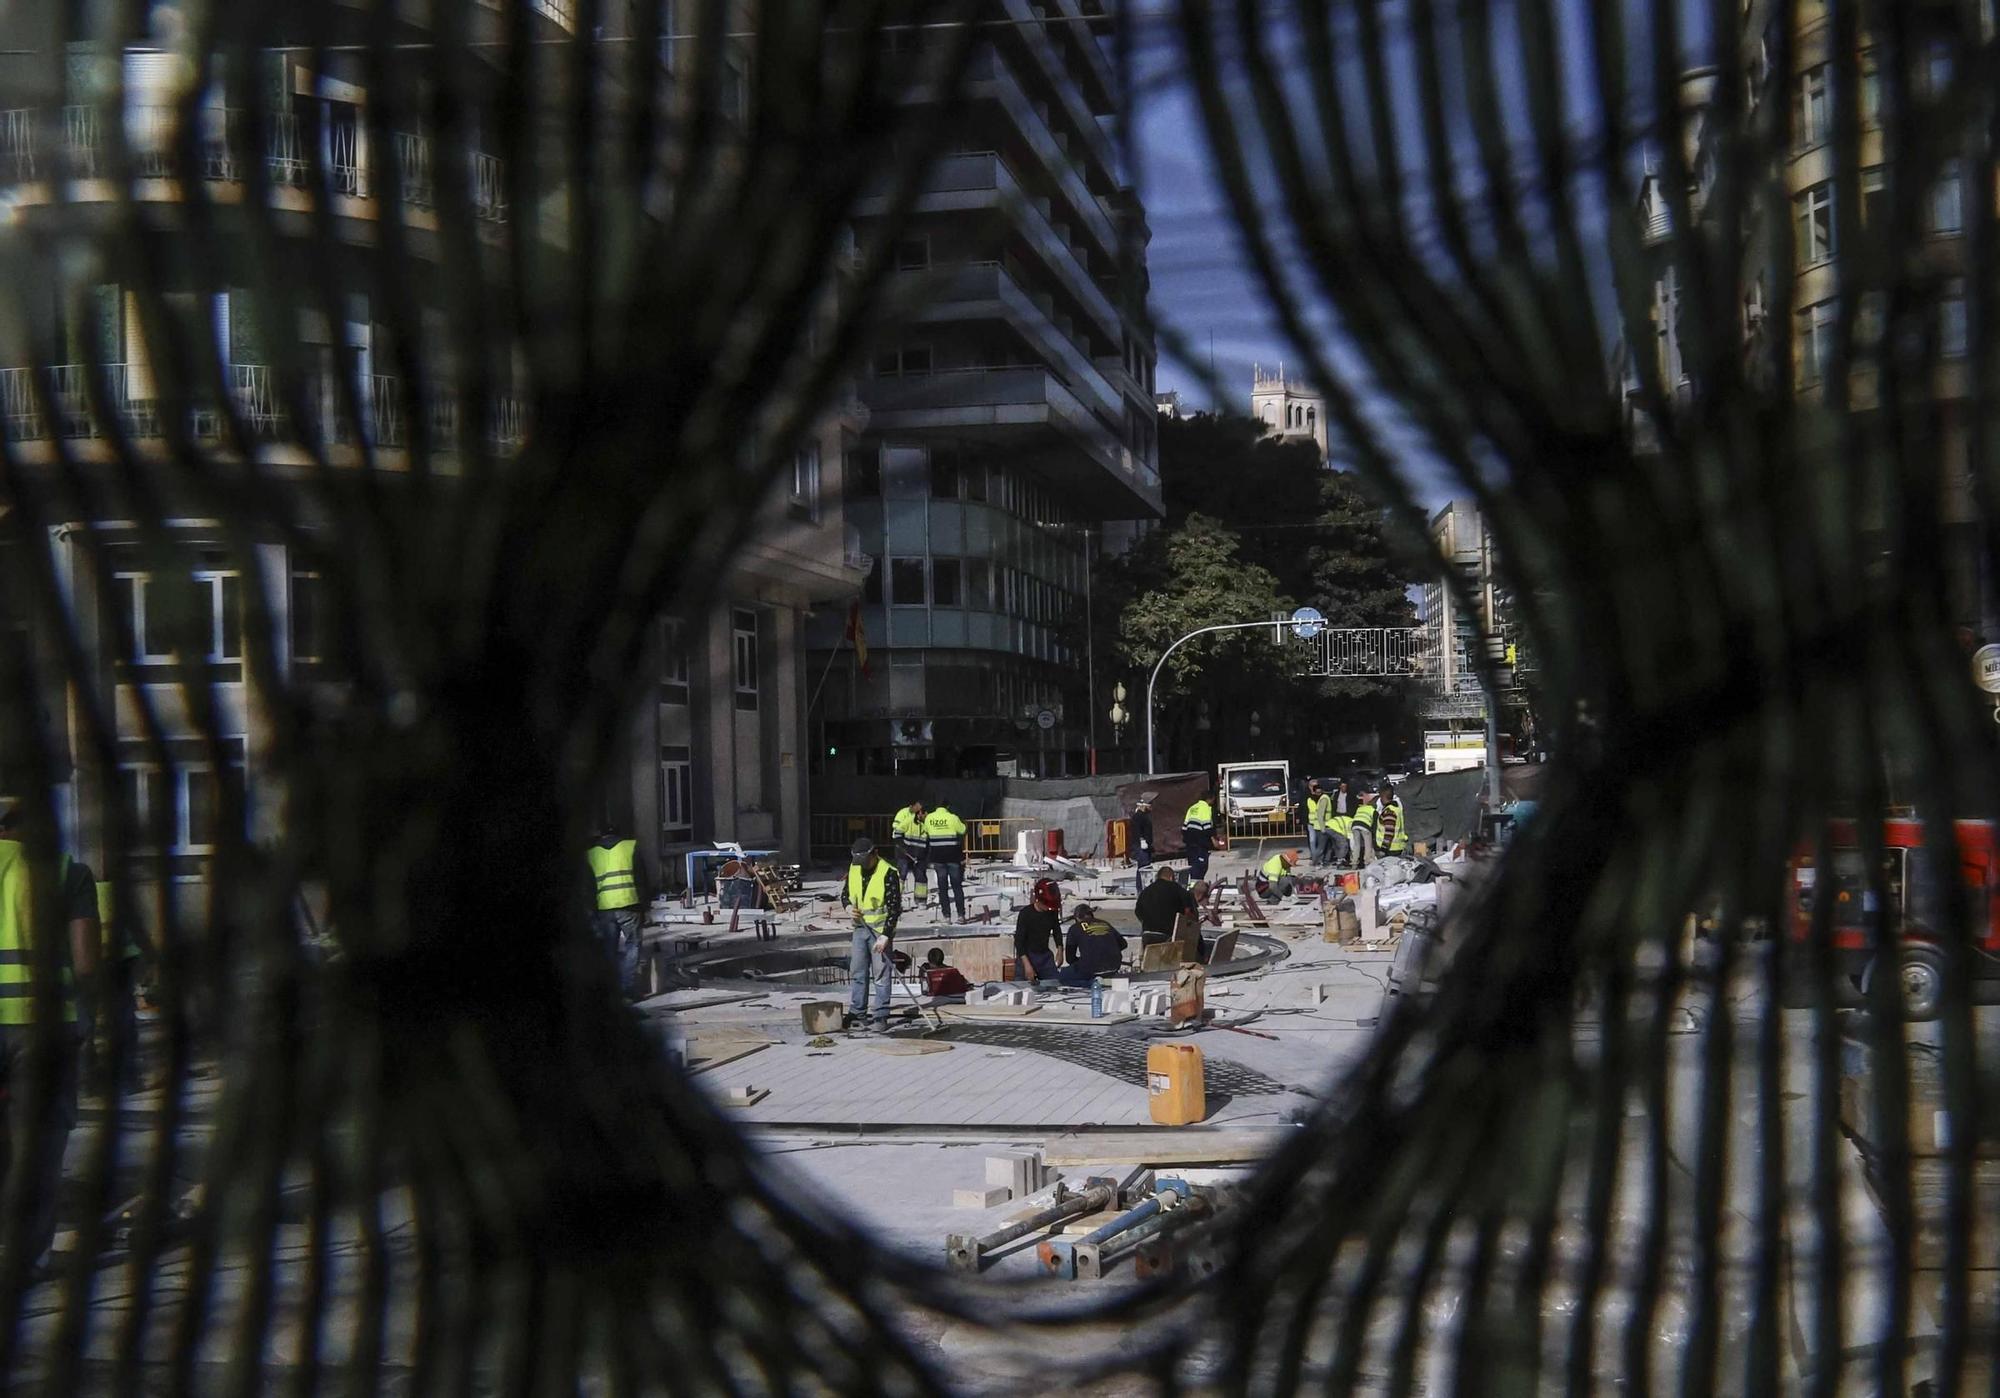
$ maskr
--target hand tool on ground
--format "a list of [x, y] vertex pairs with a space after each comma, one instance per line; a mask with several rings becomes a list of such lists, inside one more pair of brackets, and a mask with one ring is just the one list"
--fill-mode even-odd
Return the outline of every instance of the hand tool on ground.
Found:
[[1055, 1202], [1047, 1207], [983, 1236], [949, 1235], [946, 1241], [947, 1261], [954, 1269], [978, 1272], [985, 1257], [1001, 1247], [1030, 1233], [1070, 1218], [1100, 1211], [1110, 1206], [1116, 1199], [1116, 1184], [1108, 1179], [1092, 1178], [1081, 1191], [1072, 1191], [1059, 1182]]

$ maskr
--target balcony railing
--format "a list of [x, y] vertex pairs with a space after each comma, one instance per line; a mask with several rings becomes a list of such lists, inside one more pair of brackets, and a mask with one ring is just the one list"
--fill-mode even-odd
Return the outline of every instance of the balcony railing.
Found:
[[[122, 118], [127, 169], [135, 179], [175, 179], [183, 176], [177, 108], [165, 106], [132, 106], [117, 114], [88, 104], [61, 108], [58, 122], [43, 108], [0, 109], [0, 185], [19, 185], [61, 177], [86, 181], [110, 179], [116, 174], [106, 122]], [[316, 166], [330, 193], [358, 199], [374, 198], [393, 158], [397, 189], [408, 206], [430, 210], [438, 205], [436, 156], [431, 138], [420, 133], [394, 132], [394, 153], [366, 148], [363, 118], [341, 116], [324, 125], [324, 159], [314, 160], [309, 127], [296, 112], [279, 112], [267, 118], [261, 148], [267, 181], [279, 189], [312, 189]], [[254, 152], [260, 144], [245, 138], [246, 113], [236, 108], [204, 107], [198, 111], [200, 129], [193, 147], [196, 177], [208, 182], [241, 183], [247, 178], [240, 152]], [[486, 223], [503, 223], [508, 217], [504, 168], [498, 157], [470, 150], [466, 167], [467, 188], [475, 216]]]
[[[97, 439], [111, 435], [103, 418], [92, 410], [89, 387], [92, 365], [57, 365], [48, 371], [56, 430], [53, 434], [35, 387], [35, 369], [0, 368], [0, 418], [11, 441]], [[264, 364], [227, 365], [228, 392], [240, 426], [253, 442], [264, 443], [296, 439], [273, 370]], [[108, 406], [123, 434], [140, 440], [162, 436], [154, 376], [145, 365], [111, 364], [98, 367], [104, 378]], [[398, 377], [376, 374], [361, 381], [360, 417], [367, 442], [380, 450], [406, 449], [410, 443], [407, 393]], [[319, 373], [306, 385], [305, 408], [317, 435], [336, 445], [357, 445], [353, 420], [345, 410], [333, 376]], [[528, 424], [525, 402], [508, 394], [495, 400], [489, 410], [487, 439], [494, 451], [504, 454], [518, 450], [526, 439]], [[459, 412], [452, 389], [434, 390], [430, 403], [432, 448], [443, 451], [457, 450]], [[188, 432], [199, 440], [214, 442], [224, 438], [225, 416], [212, 401], [189, 408]]]

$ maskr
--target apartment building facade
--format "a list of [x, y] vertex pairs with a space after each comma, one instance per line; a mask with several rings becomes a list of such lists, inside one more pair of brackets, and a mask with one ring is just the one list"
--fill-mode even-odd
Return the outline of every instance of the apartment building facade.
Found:
[[1441, 575], [1426, 579], [1420, 599], [1421, 673], [1425, 683], [1415, 702], [1419, 715], [1433, 728], [1482, 732], [1487, 699], [1477, 662], [1484, 647], [1504, 680], [1499, 699], [1503, 713], [1502, 728], [1511, 732], [1528, 706], [1528, 695], [1520, 683], [1520, 671], [1533, 663], [1524, 651], [1513, 613], [1512, 594], [1498, 570], [1493, 540], [1475, 501], [1456, 498], [1432, 513], [1429, 528], [1433, 548], [1447, 563], [1471, 605], [1464, 605]]
[[[52, 520], [66, 600], [118, 736], [115, 768], [102, 771], [87, 757], [73, 711], [58, 762], [59, 800], [71, 849], [102, 868], [107, 803], [121, 800], [141, 830], [167, 830], [134, 875], [202, 917], [227, 787], [242, 795], [254, 825], [283, 820], [283, 795], [265, 778], [274, 729], [246, 656], [254, 645], [293, 686], [334, 680], [330, 604], [310, 552], [274, 534], [246, 558], [203, 513], [191, 472], [171, 469], [180, 451], [223, 462], [254, 460], [271, 481], [322, 469], [408, 481], [415, 470], [457, 489], [478, 462], [505, 463], [535, 431], [522, 365], [503, 355], [486, 367], [493, 389], [476, 403], [461, 395], [465, 367], [438, 361], [414, 384], [375, 297], [382, 282], [377, 255], [391, 217], [426, 298], [447, 280], [442, 202], [468, 200], [479, 256], [501, 263], [517, 238], [540, 236], [508, 203], [506, 171], [477, 138], [448, 147], [467, 168], [442, 169], [447, 147], [411, 122], [384, 143], [370, 109], [364, 14], [339, 5], [310, 30], [321, 51], [275, 43], [257, 57], [264, 108], [256, 120], [221, 95], [196, 95], [193, 140], [179, 134], [195, 69], [183, 53], [137, 47], [112, 55], [61, 44], [60, 6], [48, 0], [0, 16], [0, 192], [15, 230], [61, 237], [58, 277], [21, 293], [27, 320], [1, 333], [0, 410], [12, 457], [23, 469], [111, 477], [114, 462], [136, 460], [155, 470], [173, 547], [150, 546], [135, 523], [109, 516]], [[762, 524], [702, 614], [661, 618], [622, 776], [604, 793], [602, 815], [637, 835], [652, 877], [670, 883], [686, 847], [730, 839], [803, 856], [807, 818], [804, 629], [809, 612], [855, 595], [864, 575], [844, 513], [840, 470], [866, 414], [851, 394], [830, 409], [769, 493]], [[152, 255], [149, 287], [121, 284], [95, 250], [134, 204]], [[275, 281], [310, 289], [275, 330], [228, 274], [256, 257], [275, 259]], [[253, 247], [247, 222], [230, 214], [255, 194], [273, 211], [276, 246]], [[566, 3], [530, 5], [535, 40], [560, 41], [575, 21]], [[19, 611], [0, 604], [0, 634], [23, 654], [39, 643]], [[86, 531], [112, 560], [106, 596], [77, 552]], [[444, 305], [425, 302], [426, 345], [449, 345]], [[190, 663], [213, 718], [197, 726], [186, 701]], [[267, 605], [269, 634], [247, 639], [252, 585]], [[102, 102], [112, 77], [123, 85], [122, 111]], [[165, 318], [142, 314], [142, 299], [158, 291]], [[419, 96], [401, 93], [398, 113], [423, 112]], [[217, 368], [228, 412], [203, 379]], [[503, 13], [468, 10], [498, 33]], [[143, 737], [157, 719], [165, 750]]]
[[1089, 0], [996, 0], [984, 12], [989, 31], [973, 61], [969, 101], [895, 254], [903, 315], [860, 374], [868, 426], [842, 465], [845, 507], [870, 565], [860, 603], [870, 662], [865, 672], [845, 642], [847, 618], [836, 609], [814, 617], [807, 630], [815, 676], [815, 766], [845, 774], [1076, 773], [1092, 744], [1082, 639], [1091, 560], [1126, 536], [1131, 523], [1160, 515], [1153, 344], [1144, 320], [1146, 224], [1106, 127], [1116, 108], [1115, 75], [1099, 41], [1104, 13]]
[[[1947, 157], [1933, 170], [1902, 169], [1892, 182], [1886, 162], [1884, 48], [1864, 26], [1847, 50], [1837, 43], [1834, 16], [1825, 0], [1781, 6], [1770, 0], [1745, 0], [1732, 69], [1699, 68], [1683, 76], [1683, 151], [1692, 217], [1707, 219], [1713, 183], [1713, 101], [1719, 82], [1742, 83], [1753, 120], [1783, 112], [1789, 133], [1775, 171], [1782, 204], [1754, 196], [1743, 225], [1742, 267], [1765, 270], [1780, 222], [1792, 246], [1791, 268], [1781, 277], [1762, 270], [1745, 274], [1738, 292], [1743, 353], [1762, 360], [1778, 317], [1789, 317], [1791, 363], [1777, 367], [1789, 390], [1813, 405], [1839, 401], [1843, 411], [1864, 418], [1877, 414], [1880, 359], [1887, 349], [1885, 277], [1902, 277], [1924, 310], [1923, 324], [1904, 332], [1899, 354], [1917, 350], [1927, 362], [1921, 395], [1932, 407], [1924, 422], [1942, 486], [1949, 612], [1963, 628], [1996, 639], [1993, 566], [1980, 545], [1968, 454], [1967, 420], [1972, 389], [1968, 365], [1968, 201], [1996, 193], [1972, 187], [1958, 161]], [[1920, 0], [1902, 8], [1909, 99], [1920, 122], [1939, 112], [1953, 80], [1957, 39], [1969, 23], [1986, 39], [1994, 34], [1994, 6]], [[1675, 268], [1665, 264], [1655, 283], [1650, 344], [1626, 349], [1652, 355], [1669, 397], [1685, 402], [1699, 390], [1687, 350], [1689, 308]], [[1641, 225], [1651, 246], [1664, 248], [1675, 229], [1660, 162], [1655, 161], [1641, 184]], [[1877, 255], [1887, 244], [1891, 185], [1915, 208], [1919, 240], [1897, 250], [1907, 265], [1890, 270]], [[1853, 351], [1841, 393], [1829, 395], [1842, 319], [1842, 283], [1855, 288]], [[1845, 87], [1859, 126], [1851, 164], [1842, 168], [1835, 127]], [[1852, 248], [1841, 246], [1841, 206], [1851, 200], [1855, 214]], [[1652, 440], [1652, 423], [1637, 409], [1632, 414], [1642, 449]], [[1624, 369], [1628, 404], [1640, 400], [1636, 362]], [[1773, 57], [1791, 54], [1783, 71]]]

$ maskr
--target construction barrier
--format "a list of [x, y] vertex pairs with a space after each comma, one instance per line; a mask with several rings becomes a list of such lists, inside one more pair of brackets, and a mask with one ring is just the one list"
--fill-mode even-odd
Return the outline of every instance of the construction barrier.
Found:
[[1223, 823], [1225, 836], [1229, 841], [1294, 838], [1302, 841], [1306, 838], [1307, 828], [1301, 812], [1292, 808], [1281, 808], [1266, 815], [1230, 816]]
[[[814, 861], [824, 863], [843, 863], [855, 839], [864, 835], [872, 839], [885, 853], [893, 849], [892, 827], [893, 815], [815, 814], [809, 818], [809, 843]], [[1026, 817], [967, 819], [966, 854], [972, 858], [1013, 859], [1021, 830], [1041, 827], [1043, 823]]]
[[1131, 848], [1131, 825], [1129, 817], [1118, 817], [1106, 821], [1103, 851], [1103, 857], [1109, 860], [1122, 860], [1129, 857]]
[[814, 814], [809, 817], [809, 842], [811, 856], [815, 862], [834, 864], [845, 863], [854, 841], [863, 836], [870, 838], [885, 852], [893, 850], [892, 815]]

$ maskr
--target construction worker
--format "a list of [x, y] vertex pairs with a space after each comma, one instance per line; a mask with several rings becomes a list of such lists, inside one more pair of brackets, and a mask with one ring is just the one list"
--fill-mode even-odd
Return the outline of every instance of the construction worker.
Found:
[[940, 912], [946, 921], [951, 921], [951, 911], [955, 900], [957, 919], [961, 923], [967, 920], [963, 877], [964, 843], [968, 826], [942, 803], [924, 816], [925, 861], [937, 870]]
[[1137, 873], [1135, 877], [1135, 894], [1142, 893], [1146, 885], [1146, 871], [1153, 861], [1154, 828], [1152, 818], [1150, 797], [1141, 797], [1136, 803], [1129, 823], [1133, 843], [1132, 858]]
[[1107, 922], [1099, 918], [1091, 904], [1078, 904], [1072, 916], [1070, 930], [1065, 942], [1066, 964], [1058, 973], [1058, 983], [1070, 987], [1088, 987], [1098, 976], [1114, 974], [1122, 967], [1124, 938]]
[[1057, 949], [1051, 944], [1060, 928], [1061, 891], [1054, 879], [1040, 878], [1033, 885], [1029, 902], [1018, 912], [1013, 941], [1014, 953], [1014, 980], [1044, 980], [1056, 978], [1058, 969]]
[[1326, 833], [1329, 861], [1334, 867], [1343, 868], [1350, 864], [1353, 850], [1352, 837], [1355, 817], [1348, 813], [1336, 811], [1328, 816]]
[[1330, 822], [1333, 816], [1332, 799], [1323, 789], [1317, 778], [1308, 781], [1306, 805], [1309, 840], [1309, 854], [1314, 867], [1324, 867], [1330, 856]]
[[1365, 867], [1375, 859], [1376, 829], [1376, 816], [1375, 795], [1374, 791], [1362, 791], [1352, 821], [1350, 836], [1353, 847], [1353, 863], [1356, 868]]
[[1186, 809], [1183, 820], [1182, 836], [1184, 849], [1188, 859], [1190, 879], [1197, 880], [1205, 878], [1208, 869], [1213, 833], [1213, 810], [1205, 790]]
[[1282, 851], [1270, 857], [1258, 872], [1257, 891], [1261, 897], [1274, 893], [1280, 898], [1291, 896], [1294, 887], [1292, 877], [1294, 859]]
[[942, 948], [933, 947], [927, 952], [922, 977], [925, 994], [932, 997], [964, 995], [972, 989], [971, 984], [958, 969], [947, 964]]
[[120, 1085], [129, 1092], [140, 1085], [137, 1001], [139, 970], [151, 949], [130, 906], [117, 910], [111, 882], [99, 880], [93, 889], [101, 936], [99, 968], [89, 1000], [92, 1004], [92, 1031], [84, 1043], [84, 1068], [88, 1075], [98, 1061], [117, 1061], [121, 1064]]
[[591, 925], [617, 966], [621, 990], [630, 997], [637, 990], [641, 897], [636, 860], [636, 840], [621, 837], [607, 824], [586, 853], [594, 884], [595, 906]]
[[1383, 792], [1376, 809], [1376, 830], [1378, 847], [1384, 856], [1404, 856], [1410, 845], [1404, 808], [1392, 786]]
[[[62, 905], [69, 936], [58, 939], [53, 960], [59, 980], [59, 1022], [53, 1034], [38, 1022], [33, 879], [25, 848], [18, 833], [18, 804], [0, 797], [0, 1078], [6, 1090], [6, 1195], [23, 1189], [32, 1200], [26, 1246], [31, 1270], [41, 1266], [54, 1235], [63, 1156], [77, 1115], [78, 1015], [76, 972], [87, 978], [95, 971], [99, 932], [93, 880], [82, 870], [89, 898], [80, 898], [64, 883]], [[48, 1068], [39, 1055], [54, 1052], [53, 1092], [36, 1092], [33, 1080]]]
[[892, 833], [901, 881], [914, 884], [914, 906], [922, 906], [928, 899], [925, 828], [926, 809], [921, 800], [914, 800], [892, 818]]
[[895, 868], [878, 854], [874, 842], [865, 836], [855, 841], [851, 849], [851, 865], [845, 885], [845, 901], [852, 911], [854, 928], [850, 948], [850, 995], [846, 1024], [857, 1025], [868, 1019], [873, 987], [873, 1028], [887, 1028], [893, 963], [893, 938], [901, 912], [901, 881]]

